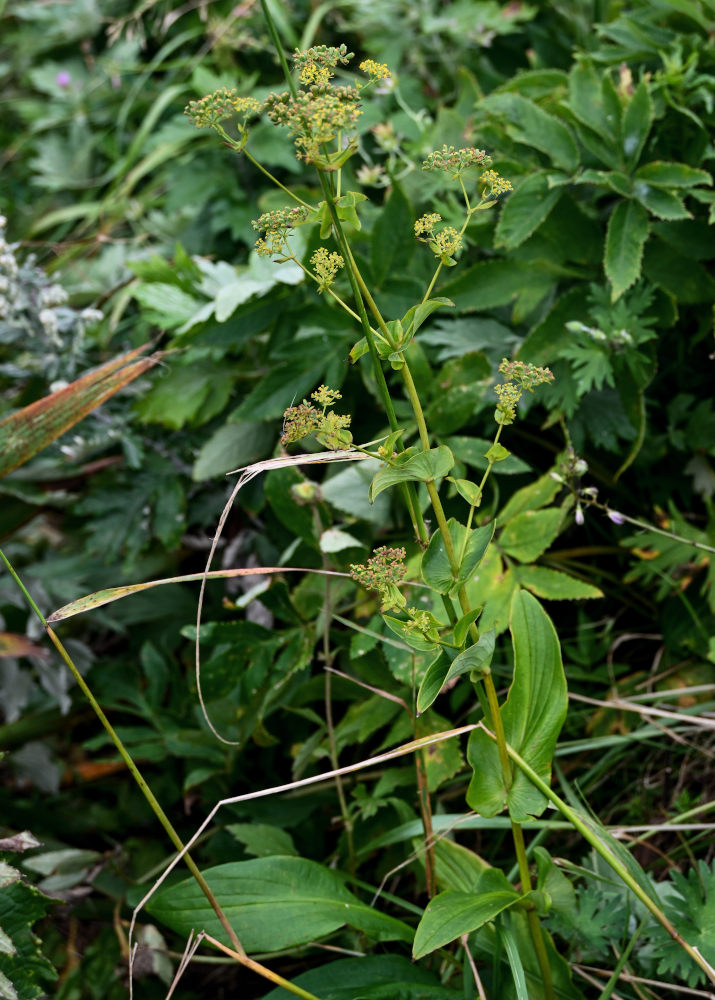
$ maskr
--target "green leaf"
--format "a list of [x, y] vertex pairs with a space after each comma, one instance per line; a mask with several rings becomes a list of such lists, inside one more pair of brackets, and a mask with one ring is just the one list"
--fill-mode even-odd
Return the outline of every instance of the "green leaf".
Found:
[[176, 431], [188, 423], [197, 426], [205, 423], [222, 410], [230, 397], [235, 381], [234, 373], [225, 361], [221, 364], [193, 357], [168, 369], [157, 379], [152, 387], [135, 405], [140, 421], [147, 423], [158, 423]]
[[[383, 954], [338, 960], [324, 964], [291, 978], [291, 982], [323, 1000], [354, 1000], [358, 997], [362, 1000], [404, 1000], [461, 1000], [462, 994], [441, 985], [432, 973], [411, 961], [405, 955]], [[282, 988], [277, 988], [265, 995], [262, 1000], [294, 1000], [296, 994]]]
[[193, 481], [203, 481], [251, 464], [264, 458], [270, 454], [275, 435], [273, 430], [269, 424], [255, 421], [241, 421], [233, 423], [228, 423], [217, 429], [211, 437], [202, 445], [193, 467], [192, 474]]
[[237, 823], [227, 825], [224, 829], [245, 846], [246, 852], [257, 857], [267, 857], [276, 855], [291, 856], [298, 856], [291, 834], [285, 830], [269, 824], [259, 823]]
[[448, 890], [434, 897], [427, 906], [415, 933], [413, 948], [413, 958], [418, 959], [462, 936], [471, 933], [494, 919], [500, 913], [524, 898], [509, 883], [501, 871], [488, 867], [478, 878], [474, 892], [463, 892]]
[[490, 463], [500, 462], [506, 460], [511, 454], [506, 448], [499, 443], [494, 443], [486, 453], [485, 456]]
[[448, 447], [441, 445], [435, 448], [424, 451], [412, 452], [408, 451], [399, 456], [397, 461], [407, 456], [403, 463], [383, 467], [375, 476], [370, 484], [369, 497], [371, 503], [384, 490], [397, 483], [412, 481], [429, 482], [446, 476], [454, 463], [454, 458]]
[[638, 161], [653, 123], [653, 106], [646, 80], [642, 78], [623, 115], [622, 130], [622, 139], [623, 149], [629, 168], [633, 169]]
[[480, 312], [509, 304], [517, 299], [516, 308], [524, 301], [525, 305], [521, 313], [522, 317], [535, 309], [538, 304], [548, 293], [556, 282], [554, 275], [538, 265], [512, 260], [490, 260], [477, 263], [463, 272], [456, 278], [445, 283], [439, 291], [457, 302], [460, 310], [476, 309]]
[[617, 122], [610, 121], [606, 109], [602, 75], [589, 60], [583, 59], [574, 65], [569, 75], [569, 107], [577, 119], [597, 134], [602, 142], [613, 148], [615, 143]]
[[399, 267], [407, 267], [415, 245], [413, 227], [414, 213], [399, 184], [394, 184], [387, 200], [373, 227], [371, 239], [371, 265], [375, 284], [379, 288], [390, 274]]
[[513, 494], [500, 513], [499, 518], [500, 523], [505, 524], [522, 511], [539, 509], [550, 503], [562, 488], [562, 484], [555, 480], [547, 473]]
[[614, 303], [640, 277], [643, 248], [650, 231], [647, 212], [640, 204], [634, 201], [625, 201], [618, 204], [611, 215], [608, 224], [605, 247], [604, 264], [605, 272], [612, 288], [611, 298]]
[[486, 98], [483, 102], [489, 112], [495, 110], [505, 115], [510, 123], [507, 127], [508, 134], [517, 141], [545, 153], [555, 165], [570, 173], [575, 170], [579, 162], [579, 154], [578, 147], [572, 134], [567, 125], [524, 96], [502, 92]]
[[380, 496], [371, 504], [368, 498], [369, 483], [381, 465], [377, 460], [369, 459], [365, 461], [348, 463], [343, 469], [323, 480], [321, 487], [321, 494], [324, 499], [339, 511], [381, 526], [389, 522], [390, 512], [390, 501], [388, 496]]
[[688, 188], [703, 184], [708, 185], [712, 183], [711, 174], [704, 170], [698, 169], [682, 163], [673, 162], [653, 161], [638, 169], [635, 173], [634, 178], [636, 182], [641, 181], [652, 186], [668, 188], [677, 187]]
[[421, 633], [410, 627], [408, 622], [388, 615], [383, 615], [383, 619], [392, 632], [398, 636], [408, 645], [415, 650], [429, 652], [438, 648], [438, 643], [434, 640], [424, 637]]
[[494, 630], [483, 632], [476, 644], [469, 647], [457, 656], [452, 663], [446, 676], [445, 683], [465, 673], [474, 673], [479, 674], [487, 672], [494, 652], [495, 644], [495, 634]]
[[427, 710], [433, 703], [439, 694], [444, 683], [450, 666], [450, 660], [445, 651], [441, 651], [428, 667], [420, 685], [416, 702], [416, 707], [418, 715]]
[[361, 230], [361, 224], [356, 209], [356, 205], [367, 200], [367, 196], [359, 192], [347, 192], [335, 201], [335, 207], [339, 220], [346, 222], [357, 230]]
[[478, 506], [481, 502], [481, 492], [478, 486], [474, 483], [465, 479], [454, 479], [448, 476], [448, 480], [454, 484], [459, 494], [472, 506]]
[[[491, 446], [491, 442], [485, 439], [460, 436], [449, 436], [446, 440], [456, 459], [479, 471], [485, 471], [488, 465], [486, 454]], [[530, 467], [527, 463], [512, 454], [492, 470], [494, 474], [514, 475], [530, 471]]]
[[[513, 598], [510, 628], [514, 647], [514, 676], [507, 700], [500, 710], [507, 741], [547, 783], [550, 779], [551, 763], [557, 739], [567, 711], [567, 692], [558, 639], [552, 623], [537, 600], [530, 594], [520, 590]], [[513, 771], [511, 785], [508, 790], [504, 783], [497, 745], [483, 730], [475, 730], [469, 739], [468, 760], [475, 771], [466, 797], [470, 807], [485, 816], [495, 815], [507, 804], [513, 821], [524, 822], [530, 815], [539, 816], [548, 801], [518, 769]]]
[[200, 308], [206, 304], [206, 300], [196, 298], [172, 284], [152, 282], [151, 284], [143, 284], [136, 286], [133, 290], [133, 297], [144, 307], [146, 318], [165, 329], [171, 330], [177, 328], [190, 321]]
[[405, 314], [402, 319], [402, 326], [406, 331], [411, 327], [411, 332], [413, 336], [425, 321], [435, 310], [441, 306], [445, 306], [454, 307], [454, 302], [450, 299], [443, 297], [430, 298], [416, 306], [411, 307]]
[[524, 563], [533, 562], [547, 549], [558, 535], [563, 515], [561, 509], [554, 507], [541, 510], [526, 510], [516, 515], [505, 525], [498, 539], [498, 548], [507, 555]]
[[482, 609], [478, 607], [472, 609], [462, 616], [455, 624], [453, 628], [453, 636], [454, 642], [457, 647], [461, 647], [465, 641], [471, 625], [476, 621], [480, 614]]
[[541, 566], [514, 566], [514, 573], [519, 583], [538, 597], [549, 600], [561, 600], [590, 599], [603, 597], [602, 591], [594, 586], [570, 576], [565, 573]]
[[[206, 880], [247, 952], [269, 952], [297, 946], [327, 935], [347, 924], [378, 940], [397, 940], [412, 942], [412, 931], [407, 925], [360, 902], [347, 890], [339, 876], [333, 871], [307, 859], [283, 856], [272, 857], [220, 865], [203, 872]], [[229, 945], [228, 938], [218, 918], [194, 879], [190, 878], [161, 892], [146, 907], [154, 917], [183, 935], [203, 929]]]
[[549, 189], [546, 172], [536, 172], [526, 177], [505, 202], [495, 233], [495, 246], [503, 246], [508, 249], [513, 249], [521, 244], [539, 228], [563, 194], [559, 188]]
[[0, 996], [20, 1000], [34, 1000], [48, 995], [49, 985], [59, 977], [53, 966], [42, 953], [40, 940], [32, 929], [32, 925], [43, 917], [53, 901], [33, 886], [23, 881], [13, 881], [12, 885], [5, 883], [0, 890], [0, 926], [10, 943], [10, 953], [7, 945], [0, 949]]
[[[470, 531], [463, 557], [454, 576], [440, 531], [434, 533], [427, 550], [423, 554], [421, 566], [422, 577], [427, 584], [439, 593], [449, 594], [465, 583], [477, 568], [486, 551], [493, 536], [495, 525], [494, 520], [486, 525]], [[454, 519], [449, 519], [448, 526], [455, 555], [459, 557], [465, 538], [466, 528]]]
[[673, 221], [685, 219], [692, 219], [692, 215], [685, 206], [681, 197], [666, 189], [649, 186], [643, 182], [637, 182], [635, 186], [635, 197], [651, 214], [664, 221]]

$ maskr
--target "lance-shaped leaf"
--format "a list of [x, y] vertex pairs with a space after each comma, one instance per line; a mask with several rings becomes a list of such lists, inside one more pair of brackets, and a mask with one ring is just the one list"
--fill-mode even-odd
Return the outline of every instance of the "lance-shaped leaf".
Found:
[[67, 386], [11, 414], [0, 421], [0, 477], [30, 459], [117, 391], [153, 366], [163, 355], [158, 353], [134, 361], [149, 345], [145, 344], [113, 360], [76, 380]]
[[[514, 675], [508, 698], [501, 711], [506, 740], [529, 764], [546, 783], [550, 780], [551, 764], [557, 738], [567, 712], [567, 692], [558, 639], [553, 624], [535, 597], [524, 591], [520, 591], [513, 597], [510, 627], [514, 650]], [[497, 745], [481, 730], [476, 730], [469, 739], [468, 758], [474, 772], [467, 795], [468, 805], [482, 815], [493, 816], [507, 804], [512, 819], [522, 823], [530, 815], [539, 816], [547, 804], [544, 795], [532, 785], [522, 771], [514, 770], [509, 788], [505, 785]]]
[[379, 471], [372, 481], [369, 491], [369, 499], [371, 504], [380, 493], [391, 486], [401, 482], [416, 481], [429, 482], [446, 476], [454, 464], [454, 457], [448, 447], [442, 445], [425, 451], [407, 451], [402, 453], [393, 465], [386, 466]]
[[464, 541], [467, 528], [454, 519], [450, 519], [448, 525], [453, 550], [458, 563], [454, 574], [441, 533], [435, 532], [422, 558], [421, 571], [425, 582], [440, 594], [448, 594], [464, 584], [474, 572], [485, 554], [493, 535], [496, 522], [494, 521], [470, 532], [465, 546]]
[[[208, 869], [203, 875], [244, 947], [248, 953], [271, 951], [295, 947], [324, 936], [347, 924], [356, 928], [376, 940], [398, 940], [412, 942], [412, 930], [408, 925], [361, 902], [348, 890], [335, 872], [315, 862], [302, 858], [278, 855], [254, 860], [224, 864]], [[179, 933], [185, 934], [202, 929], [228, 944], [226, 933], [199, 886], [190, 878], [159, 893], [146, 907], [153, 916]]]
[[604, 265], [606, 275], [612, 287], [611, 297], [614, 302], [640, 277], [643, 248], [650, 231], [647, 211], [637, 201], [623, 201], [616, 206], [609, 219], [605, 244]]

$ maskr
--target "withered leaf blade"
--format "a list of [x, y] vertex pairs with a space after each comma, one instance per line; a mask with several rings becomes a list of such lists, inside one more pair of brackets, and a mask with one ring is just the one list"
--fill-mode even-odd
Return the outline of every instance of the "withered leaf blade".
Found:
[[158, 352], [144, 358], [138, 356], [151, 345], [146, 344], [126, 353], [79, 378], [67, 386], [11, 414], [0, 421], [0, 477], [27, 461], [78, 422], [110, 396], [155, 365], [164, 354]]

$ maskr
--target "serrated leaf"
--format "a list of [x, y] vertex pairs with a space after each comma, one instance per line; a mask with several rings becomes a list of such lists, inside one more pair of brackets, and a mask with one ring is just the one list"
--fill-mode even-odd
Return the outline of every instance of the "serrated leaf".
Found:
[[646, 80], [642, 79], [633, 94], [629, 103], [624, 112], [622, 124], [622, 138], [623, 150], [628, 164], [631, 169], [637, 164], [651, 128], [653, 120], [653, 106]]
[[[345, 887], [338, 874], [308, 859], [283, 856], [271, 857], [220, 865], [204, 871], [206, 880], [247, 952], [252, 953], [292, 948], [324, 936], [347, 924], [378, 940], [398, 940], [412, 942], [412, 931], [406, 924], [358, 901]], [[183, 935], [203, 929], [228, 944], [227, 934], [195, 880], [191, 878], [158, 893], [146, 908], [157, 919]]]
[[538, 597], [549, 600], [561, 600], [590, 599], [603, 597], [602, 591], [590, 584], [572, 577], [565, 573], [541, 566], [514, 566], [514, 573], [520, 584]]
[[609, 121], [606, 111], [601, 75], [590, 61], [583, 59], [574, 65], [569, 75], [569, 107], [577, 119], [598, 135], [601, 141], [613, 147], [616, 133], [615, 128], [616, 123]]
[[413, 454], [406, 452], [402, 454], [408, 456], [406, 461], [399, 465], [385, 466], [377, 473], [370, 484], [369, 497], [371, 503], [384, 490], [398, 483], [412, 481], [427, 482], [442, 478], [447, 475], [454, 463], [454, 459], [450, 449], [443, 445], [424, 451], [419, 451]]
[[605, 245], [604, 268], [612, 289], [611, 298], [614, 302], [630, 287], [636, 282], [640, 275], [643, 248], [650, 231], [647, 212], [640, 204], [634, 201], [625, 201], [618, 204], [609, 218]]
[[695, 168], [683, 163], [664, 161], [653, 161], [639, 168], [635, 173], [634, 178], [636, 182], [641, 181], [649, 185], [666, 188], [679, 187], [689, 188], [700, 184], [707, 185], [712, 184], [712, 177], [707, 171]]
[[495, 233], [495, 245], [513, 249], [521, 245], [545, 220], [560, 198], [562, 193], [561, 188], [549, 188], [546, 172], [537, 172], [526, 177], [505, 202]]
[[685, 219], [692, 219], [692, 215], [685, 206], [681, 197], [669, 190], [648, 185], [644, 182], [640, 181], [635, 184], [635, 196], [638, 200], [651, 214], [664, 221], [675, 221]]
[[[440, 533], [435, 532], [422, 558], [421, 569], [423, 580], [438, 593], [448, 594], [457, 589], [469, 579], [475, 571], [484, 555], [493, 536], [495, 525], [493, 521], [488, 524], [470, 532], [457, 573], [453, 575], [446, 549]], [[466, 528], [454, 519], [449, 519], [448, 526], [454, 551], [458, 558], [463, 549]]]
[[[567, 711], [567, 693], [559, 643], [553, 624], [537, 600], [530, 594], [520, 590], [513, 598], [510, 626], [514, 651], [514, 675], [507, 700], [500, 710], [507, 741], [547, 783], [550, 779], [551, 763], [557, 739]], [[505, 786], [497, 745], [481, 730], [474, 730], [469, 739], [468, 760], [475, 771], [467, 794], [468, 805], [484, 816], [496, 815], [508, 804], [510, 816], [517, 822], [524, 822], [530, 815], [539, 816], [547, 804], [545, 796], [533, 786], [520, 770], [514, 770], [510, 787]]]
[[499, 550], [523, 563], [533, 562], [547, 549], [558, 535], [563, 515], [560, 509], [554, 507], [540, 510], [526, 510], [516, 515], [505, 525], [498, 539]]
[[516, 94], [499, 93], [488, 97], [485, 101], [488, 111], [493, 109], [506, 115], [510, 123], [507, 127], [508, 134], [513, 138], [546, 154], [555, 165], [569, 172], [573, 172], [579, 164], [579, 154], [578, 147], [569, 128], [561, 120], [550, 114], [526, 97]]
[[500, 513], [499, 520], [501, 524], [505, 524], [515, 516], [523, 511], [540, 509], [550, 503], [562, 487], [561, 483], [554, 479], [547, 473], [517, 491], [510, 499]]

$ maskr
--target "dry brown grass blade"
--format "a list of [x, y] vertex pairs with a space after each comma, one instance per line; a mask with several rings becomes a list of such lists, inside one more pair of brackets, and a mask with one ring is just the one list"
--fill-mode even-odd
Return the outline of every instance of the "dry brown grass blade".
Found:
[[0, 421], [0, 477], [27, 461], [83, 418], [96, 407], [124, 386], [155, 365], [162, 356], [161, 351], [135, 361], [152, 344], [146, 344], [126, 353], [81, 377], [65, 387], [11, 414]]

